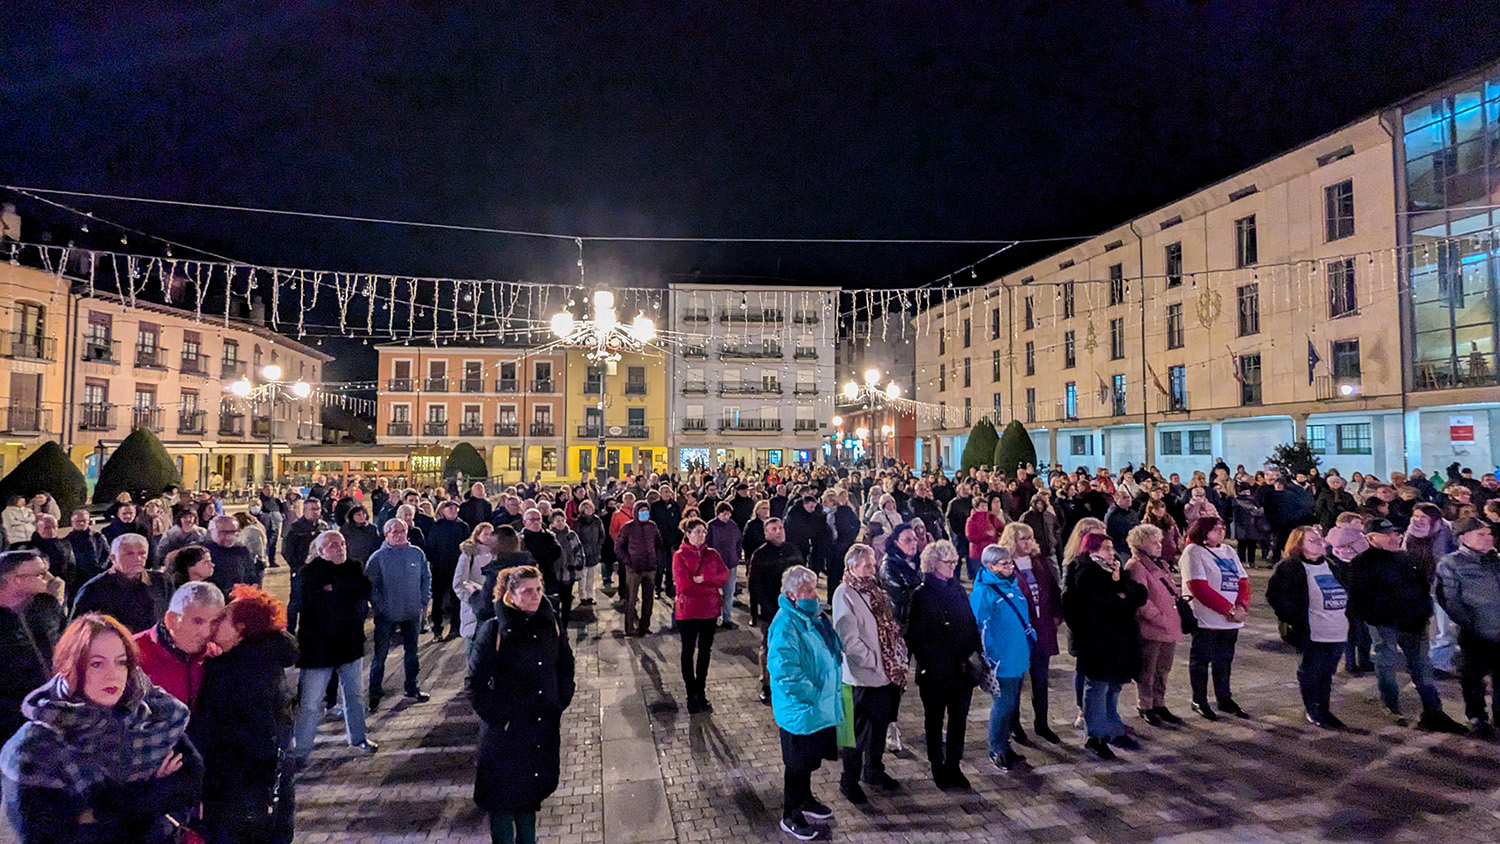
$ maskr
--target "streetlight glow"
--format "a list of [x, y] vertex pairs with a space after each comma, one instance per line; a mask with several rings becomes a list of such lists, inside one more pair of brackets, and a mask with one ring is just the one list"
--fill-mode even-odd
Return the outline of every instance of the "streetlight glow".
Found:
[[895, 381], [891, 381], [887, 386], [885, 392], [887, 397], [891, 399], [899, 398], [901, 391], [899, 386]]
[[555, 314], [551, 319], [551, 329], [555, 336], [561, 339], [565, 339], [573, 333], [575, 325], [574, 319], [571, 313], [565, 311]]
[[855, 432], [857, 437], [862, 440], [867, 439], [869, 435], [869, 429], [865, 427], [859, 427]]
[[888, 437], [893, 433], [893, 428], [889, 425], [882, 425], [881, 431], [884, 436]]
[[278, 365], [273, 363], [263, 367], [262, 374], [265, 379], [269, 381], [275, 381], [280, 380], [283, 374], [283, 369]]
[[843, 387], [843, 396], [848, 400], [854, 400], [858, 397], [859, 389], [858, 385], [854, 382], [850, 381]]
[[628, 332], [634, 340], [642, 345], [650, 343], [656, 337], [656, 327], [653, 321], [643, 314], [636, 316], [629, 328]]
[[236, 396], [241, 398], [245, 398], [249, 396], [253, 390], [253, 387], [247, 376], [242, 376], [240, 379], [229, 385], [227, 389]]
[[600, 290], [595, 292], [593, 300], [596, 313], [608, 310], [613, 312], [615, 300], [612, 292], [607, 290]]
[[833, 427], [839, 428], [843, 425], [843, 419], [840, 415], [836, 415], [831, 418], [830, 422]]
[[867, 386], [874, 386], [878, 381], [881, 374], [879, 370], [874, 368], [864, 371], [864, 380]]
[[305, 399], [311, 394], [312, 390], [311, 385], [304, 381], [299, 380], [292, 385], [290, 389], [294, 396], [300, 399]]

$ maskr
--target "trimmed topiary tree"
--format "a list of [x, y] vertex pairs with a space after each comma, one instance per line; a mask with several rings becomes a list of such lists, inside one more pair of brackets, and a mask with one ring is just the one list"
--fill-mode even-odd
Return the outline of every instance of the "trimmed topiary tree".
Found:
[[459, 442], [448, 455], [444, 463], [443, 474], [445, 478], [455, 477], [461, 474], [467, 478], [483, 478], [489, 476], [489, 468], [483, 456], [478, 452], [476, 448], [467, 442]]
[[138, 503], [158, 496], [169, 486], [181, 486], [182, 481], [174, 461], [156, 436], [146, 428], [137, 428], [119, 444], [100, 470], [92, 499], [94, 504], [106, 504], [113, 501], [121, 492], [129, 492]]
[[966, 445], [961, 455], [960, 470], [971, 471], [990, 464], [999, 438], [992, 423], [988, 418], [981, 418], [972, 428]]
[[56, 442], [46, 442], [21, 462], [0, 481], [0, 502], [8, 502], [12, 496], [21, 495], [28, 499], [40, 492], [51, 493], [65, 517], [72, 510], [84, 505], [87, 500], [87, 489], [83, 474], [69, 458], [66, 452]]
[[1037, 457], [1034, 444], [1024, 425], [1016, 420], [1012, 420], [1000, 436], [993, 452], [993, 463], [997, 471], [1004, 473], [1007, 477], [1014, 477], [1019, 468], [1036, 464]]

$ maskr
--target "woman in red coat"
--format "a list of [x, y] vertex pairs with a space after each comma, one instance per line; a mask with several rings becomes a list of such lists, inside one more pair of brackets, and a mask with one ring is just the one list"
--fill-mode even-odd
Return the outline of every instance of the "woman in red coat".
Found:
[[692, 518], [683, 523], [684, 541], [674, 555], [672, 562], [676, 592], [674, 615], [682, 641], [682, 671], [687, 693], [689, 713], [712, 712], [712, 707], [706, 699], [706, 678], [716, 626], [722, 610], [723, 588], [728, 582], [729, 572], [719, 554], [707, 544], [708, 530], [702, 519]]
[[975, 579], [979, 571], [981, 554], [988, 545], [997, 543], [1000, 531], [990, 513], [990, 502], [982, 496], [976, 496], [973, 500], [971, 513], [965, 524], [965, 535], [967, 539], [969, 556], [968, 567], [971, 581]]

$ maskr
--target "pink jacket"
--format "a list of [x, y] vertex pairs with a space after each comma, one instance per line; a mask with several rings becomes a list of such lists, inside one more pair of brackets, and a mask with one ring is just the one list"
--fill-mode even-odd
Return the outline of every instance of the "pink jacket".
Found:
[[[698, 619], [718, 619], [722, 608], [722, 589], [728, 583], [729, 572], [717, 551], [706, 545], [698, 548], [685, 540], [672, 558], [674, 581], [677, 592], [674, 605], [674, 616], [677, 620]], [[692, 579], [699, 575], [703, 575], [703, 583], [697, 583]]]
[[969, 544], [969, 558], [976, 560], [980, 559], [982, 552], [985, 547], [998, 541], [999, 532], [989, 513], [975, 510], [969, 517], [965, 525], [965, 535]]
[[1177, 589], [1172, 583], [1172, 575], [1159, 565], [1139, 555], [1133, 555], [1126, 565], [1125, 571], [1132, 579], [1146, 587], [1148, 595], [1146, 604], [1136, 611], [1141, 639], [1150, 641], [1175, 643], [1182, 640], [1181, 620], [1176, 607]]

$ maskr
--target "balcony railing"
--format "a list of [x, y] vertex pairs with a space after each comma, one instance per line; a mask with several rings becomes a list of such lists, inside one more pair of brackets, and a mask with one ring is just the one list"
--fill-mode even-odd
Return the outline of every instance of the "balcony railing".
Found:
[[167, 369], [167, 350], [159, 346], [138, 345], [135, 348], [134, 363], [135, 368]]
[[85, 403], [80, 405], [79, 422], [79, 431], [107, 431], [114, 430], [116, 426], [114, 415], [114, 405], [103, 403]]
[[794, 431], [799, 432], [817, 431], [818, 427], [818, 421], [811, 419], [796, 419], [794, 422]]
[[520, 381], [517, 379], [498, 379], [495, 383], [495, 392], [505, 394], [512, 394], [519, 393], [520, 389]]
[[721, 385], [720, 396], [780, 395], [783, 391], [780, 383], [726, 382]]
[[427, 392], [436, 392], [445, 393], [449, 391], [449, 380], [445, 377], [429, 377], [424, 380], [423, 390]]
[[784, 312], [779, 309], [764, 308], [747, 310], [729, 309], [720, 312], [720, 322], [729, 324], [742, 323], [754, 324], [761, 323], [781, 323], [785, 320]]
[[55, 339], [17, 331], [0, 331], [0, 356], [16, 359], [22, 359], [52, 361], [56, 361], [56, 343]]
[[1073, 407], [1069, 408], [1067, 399], [1060, 399], [1055, 401], [1054, 406], [1054, 419], [1062, 421], [1076, 421], [1078, 417], [1077, 414], [1076, 399], [1073, 403]]
[[[649, 426], [626, 426], [607, 426], [603, 428], [604, 436], [615, 439], [649, 439]], [[578, 426], [577, 436], [581, 439], [598, 439], [601, 433], [601, 427], [594, 425]]]
[[691, 359], [703, 360], [708, 358], [708, 351], [706, 347], [702, 346], [683, 346], [681, 354], [684, 359]]
[[530, 436], [537, 437], [552, 437], [556, 436], [554, 423], [548, 422], [532, 422], [529, 428]]
[[221, 378], [224, 380], [236, 380], [246, 374], [246, 362], [235, 359], [223, 359], [221, 362]]
[[520, 425], [514, 421], [496, 422], [493, 427], [493, 435], [497, 437], [516, 437], [520, 436]]
[[682, 390], [682, 395], [706, 395], [708, 392], [708, 383], [701, 381], [688, 381], [683, 383]]
[[1111, 394], [1111, 412], [1113, 416], [1122, 416], [1127, 414], [1126, 397], [1123, 393], [1116, 392]]
[[777, 345], [758, 347], [746, 347], [726, 346], [721, 349], [721, 358], [726, 360], [741, 359], [753, 360], [772, 359], [781, 359], [783, 355], [781, 347]]
[[1361, 384], [1359, 378], [1335, 378], [1330, 375], [1320, 375], [1315, 378], [1315, 393], [1317, 400], [1322, 401], [1349, 399], [1359, 395]]
[[268, 416], [262, 416], [258, 415], [251, 417], [251, 426], [250, 435], [254, 438], [279, 438], [279, 429], [273, 433], [273, 420]]
[[531, 382], [531, 392], [536, 393], [554, 393], [555, 381], [548, 379], [538, 379]]
[[689, 324], [697, 324], [708, 323], [710, 320], [710, 315], [707, 309], [688, 309], [683, 313], [682, 322]]
[[132, 407], [132, 428], [144, 428], [153, 432], [159, 432], [163, 430], [162, 409], [157, 407], [138, 407]]
[[820, 322], [821, 317], [817, 311], [805, 310], [795, 312], [794, 317], [794, 323], [803, 324], [816, 324]]
[[12, 403], [0, 407], [5, 416], [0, 421], [0, 431], [7, 433], [39, 433], [51, 431], [51, 410], [32, 405]]
[[583, 391], [584, 395], [591, 395], [596, 396], [601, 394], [603, 390], [603, 384], [601, 379], [595, 378], [590, 378], [585, 380]]
[[408, 437], [412, 435], [412, 424], [408, 421], [390, 421], [387, 427], [387, 435], [394, 437]]
[[484, 427], [481, 422], [470, 422], [468, 423], [460, 423], [458, 430], [459, 436], [466, 437], [479, 437], [483, 436]]
[[794, 395], [817, 395], [819, 392], [817, 385], [809, 383], [797, 383], [794, 388]]
[[1185, 391], [1179, 395], [1157, 393], [1157, 413], [1178, 413], [1187, 412], [1191, 406], [1189, 394]]
[[200, 435], [206, 433], [206, 411], [202, 410], [179, 411], [177, 431], [180, 434], [195, 434]]
[[774, 433], [782, 431], [782, 425], [780, 419], [750, 419], [742, 418], [738, 420], [727, 419], [721, 420], [720, 431], [754, 432]]
[[630, 396], [642, 396], [647, 395], [647, 384], [642, 382], [626, 382], [625, 389], [625, 395]]
[[484, 379], [480, 378], [464, 378], [459, 381], [460, 392], [465, 393], [480, 393], [484, 391]]
[[219, 419], [218, 434], [222, 437], [243, 437], [245, 432], [244, 421], [244, 414], [237, 412], [220, 412]]
[[187, 376], [193, 376], [204, 378], [209, 377], [210, 358], [200, 353], [190, 353], [184, 352], [181, 357], [180, 364], [180, 374]]
[[297, 428], [297, 439], [314, 442], [322, 442], [323, 438], [323, 427], [321, 423], [299, 422]]
[[82, 360], [90, 362], [118, 364], [120, 361], [120, 341], [111, 340], [94, 337], [85, 337], [82, 350]]
[[393, 392], [413, 392], [415, 388], [414, 380], [410, 378], [393, 378], [388, 380], [388, 391]]
[[795, 360], [816, 360], [818, 357], [817, 349], [813, 347], [807, 347], [799, 346], [795, 348], [793, 356]]
[[423, 430], [423, 435], [429, 437], [447, 436], [449, 428], [448, 422], [445, 418], [444, 420], [428, 420], [424, 423]]
[[682, 422], [682, 429], [684, 433], [704, 433], [708, 430], [705, 418], [685, 418]]

